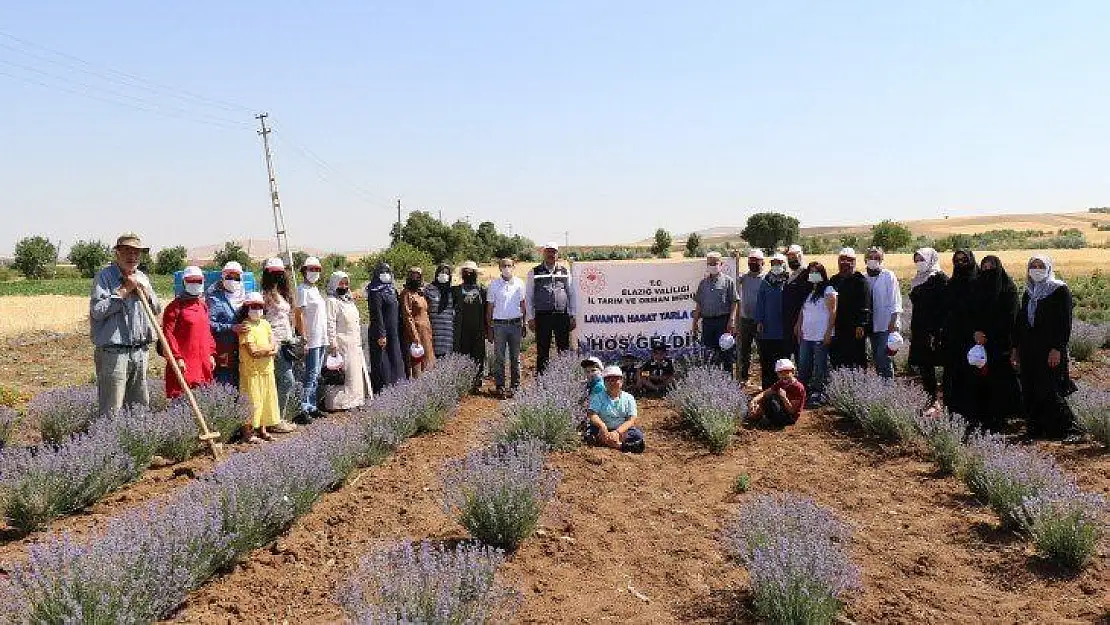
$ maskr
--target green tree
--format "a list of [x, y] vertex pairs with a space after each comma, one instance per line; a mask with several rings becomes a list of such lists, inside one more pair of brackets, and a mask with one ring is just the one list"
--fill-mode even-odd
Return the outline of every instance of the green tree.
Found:
[[839, 236], [840, 246], [843, 247], [858, 248], [860, 245], [860, 240], [858, 236], [859, 235], [849, 234]]
[[213, 263], [221, 267], [228, 262], [235, 261], [239, 262], [242, 266], [244, 271], [251, 271], [253, 266], [252, 260], [247, 253], [239, 243], [233, 241], [229, 241], [224, 244], [224, 248], [216, 252], [213, 258]]
[[907, 247], [913, 240], [913, 235], [909, 228], [902, 223], [890, 220], [885, 220], [871, 227], [871, 245], [881, 248], [885, 251], [896, 251]]
[[792, 243], [799, 237], [799, 223], [796, 218], [779, 213], [771, 212], [763, 212], [750, 215], [740, 236], [753, 246], [758, 248], [769, 249]]
[[57, 259], [57, 247], [45, 237], [38, 236], [24, 238], [17, 242], [14, 252], [13, 266], [21, 272], [27, 279], [40, 279], [48, 277], [56, 265]]
[[71, 248], [67, 258], [69, 262], [76, 266], [83, 278], [92, 278], [96, 272], [112, 259], [112, 254], [108, 247], [99, 240], [91, 241], [81, 241], [76, 242]]
[[401, 241], [427, 253], [436, 262], [450, 260], [454, 250], [453, 236], [450, 228], [425, 211], [413, 211], [409, 215], [401, 231]]
[[388, 263], [397, 277], [397, 282], [403, 281], [403, 277], [409, 268], [413, 266], [419, 266], [424, 270], [425, 276], [429, 277], [434, 270], [435, 262], [428, 253], [406, 243], [402, 242], [378, 253], [362, 257], [359, 262], [371, 277], [375, 276], [374, 270], [380, 262], [384, 261]]
[[960, 249], [971, 249], [973, 246], [973, 240], [971, 236], [967, 234], [954, 234], [938, 239], [935, 244], [935, 248], [940, 252], [953, 251]]
[[297, 273], [304, 264], [309, 256], [307, 253], [302, 250], [297, 250], [292, 252], [292, 258], [294, 265], [294, 267], [286, 269], [291, 273]]
[[154, 273], [161, 275], [170, 275], [177, 271], [184, 269], [186, 265], [188, 252], [184, 246], [173, 246], [175, 247], [162, 248], [156, 253], [154, 265]]
[[693, 232], [688, 235], [685, 246], [685, 251], [684, 255], [689, 258], [701, 257], [703, 253], [700, 234]]
[[661, 258], [665, 258], [669, 256], [672, 238], [669, 232], [662, 228], [658, 228], [655, 233], [654, 238], [654, 242], [651, 248], [651, 253], [656, 256]]
[[347, 257], [339, 254], [327, 254], [321, 261], [322, 267], [325, 273], [329, 274], [334, 271], [346, 269], [349, 265]]

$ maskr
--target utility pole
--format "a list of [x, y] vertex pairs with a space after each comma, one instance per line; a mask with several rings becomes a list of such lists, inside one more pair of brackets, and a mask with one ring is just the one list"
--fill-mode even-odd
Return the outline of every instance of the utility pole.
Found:
[[402, 205], [400, 197], [397, 200], [397, 218], [395, 232], [391, 245], [394, 245], [400, 241], [402, 225]]
[[565, 231], [565, 239], [564, 246], [565, 248], [569, 248], [569, 231]]
[[296, 269], [293, 265], [293, 258], [289, 247], [284, 218], [280, 200], [278, 187], [274, 170], [270, 146], [268, 138], [272, 130], [266, 126], [267, 112], [256, 114], [255, 118], [259, 120], [261, 129], [257, 132], [262, 138], [274, 220], [278, 251], [278, 256], [284, 255], [291, 276]]

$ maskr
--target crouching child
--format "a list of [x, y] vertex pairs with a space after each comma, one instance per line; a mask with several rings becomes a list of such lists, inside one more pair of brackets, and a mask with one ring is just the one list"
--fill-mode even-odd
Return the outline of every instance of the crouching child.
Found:
[[791, 360], [783, 358], [774, 363], [778, 381], [752, 398], [748, 420], [752, 424], [762, 423], [774, 427], [782, 427], [796, 423], [806, 399], [806, 388], [795, 376], [795, 367]]
[[623, 391], [624, 373], [619, 366], [609, 366], [602, 373], [606, 392], [592, 394], [589, 401], [586, 443], [604, 446], [630, 453], [642, 453], [645, 445], [643, 432], [637, 427], [637, 409], [636, 402], [632, 395]]
[[674, 383], [675, 371], [672, 359], [668, 357], [666, 344], [661, 341], [652, 341], [652, 357], [641, 368], [638, 384], [642, 395], [665, 396]]

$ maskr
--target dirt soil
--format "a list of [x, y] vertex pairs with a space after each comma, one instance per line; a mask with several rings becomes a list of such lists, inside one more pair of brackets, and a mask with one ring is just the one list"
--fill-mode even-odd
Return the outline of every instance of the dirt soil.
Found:
[[[524, 595], [518, 621], [529, 623], [577, 623], [754, 622], [744, 571], [722, 557], [715, 534], [743, 500], [759, 493], [786, 491], [807, 495], [834, 509], [857, 528], [851, 554], [862, 569], [864, 590], [849, 601], [846, 618], [861, 623], [1110, 623], [1110, 563], [1107, 544], [1079, 576], [1070, 578], [1037, 559], [1027, 541], [999, 530], [993, 513], [972, 499], [958, 479], [937, 476], [931, 463], [900, 449], [873, 444], [839, 416], [807, 412], [797, 426], [781, 431], [742, 431], [730, 451], [717, 457], [676, 427], [677, 415], [658, 399], [639, 403], [648, 439], [648, 452], [638, 456], [585, 448], [551, 457], [564, 477], [536, 535], [512, 556], [502, 572]], [[442, 512], [438, 471], [445, 461], [486, 443], [485, 424], [498, 417], [496, 400], [471, 396], [444, 432], [412, 439], [382, 465], [358, 472], [344, 488], [324, 496], [286, 535], [194, 593], [172, 621], [187, 623], [331, 623], [344, 620], [334, 593], [361, 555], [383, 540], [402, 538], [465, 539], [465, 531]], [[150, 471], [140, 481], [82, 514], [55, 522], [50, 528], [83, 534], [122, 510], [172, 490], [190, 478], [169, 468]], [[1089, 489], [1110, 496], [1110, 454], [1092, 445], [1041, 444]], [[0, 533], [0, 560], [20, 559], [28, 542], [41, 539], [41, 534], [18, 540]], [[88, 382], [89, 363], [81, 376], [76, 369], [38, 374], [54, 384]], [[41, 360], [24, 353], [30, 348], [0, 347], [0, 367]], [[734, 494], [731, 485], [742, 472], [752, 477], [750, 493]], [[1084, 366], [1081, 375], [1101, 384], [1102, 370]], [[201, 471], [211, 464], [200, 457], [185, 465]], [[77, 348], [78, 340], [58, 346], [59, 354]]]

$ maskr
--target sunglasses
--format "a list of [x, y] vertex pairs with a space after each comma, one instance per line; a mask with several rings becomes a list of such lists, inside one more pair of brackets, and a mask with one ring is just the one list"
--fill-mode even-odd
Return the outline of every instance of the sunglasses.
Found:
[[241, 281], [241, 276], [237, 274], [228, 274], [223, 276], [223, 279], [226, 280], [237, 281]]

